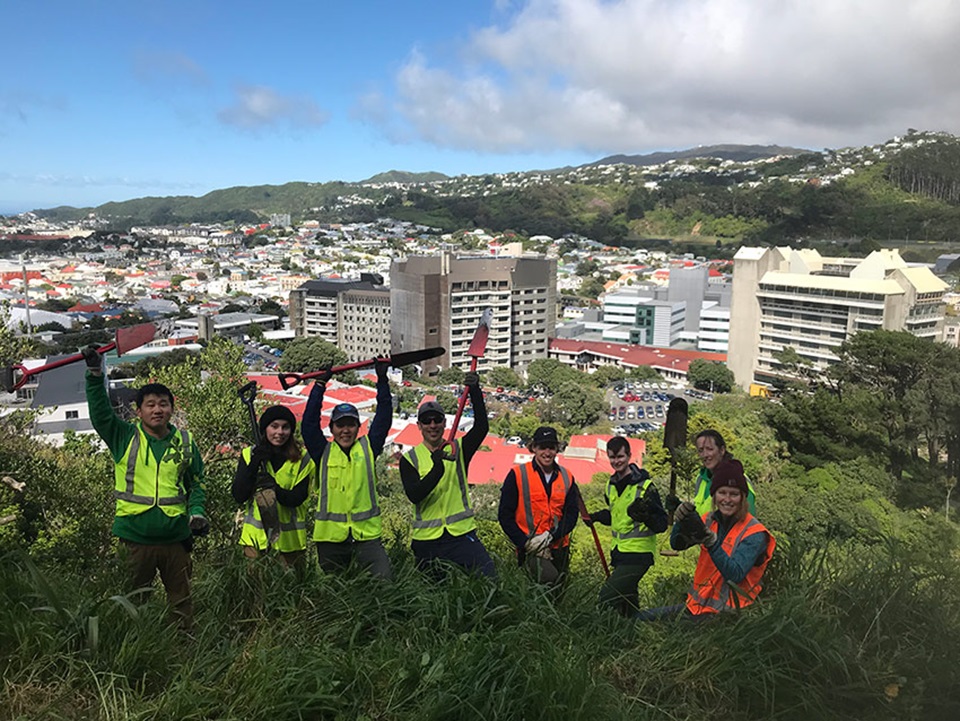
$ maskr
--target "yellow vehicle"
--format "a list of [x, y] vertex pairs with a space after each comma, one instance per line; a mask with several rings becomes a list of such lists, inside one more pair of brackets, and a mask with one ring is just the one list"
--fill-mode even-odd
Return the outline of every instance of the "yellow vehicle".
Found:
[[751, 383], [749, 387], [749, 395], [752, 397], [756, 397], [769, 398], [770, 396], [769, 387], [755, 383]]

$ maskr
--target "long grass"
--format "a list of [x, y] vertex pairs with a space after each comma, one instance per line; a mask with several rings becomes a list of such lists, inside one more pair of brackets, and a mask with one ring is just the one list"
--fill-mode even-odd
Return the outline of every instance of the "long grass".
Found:
[[[916, 566], [906, 550], [889, 544], [868, 550], [837, 547], [807, 550], [785, 546], [761, 603], [739, 616], [705, 624], [676, 621], [640, 625], [596, 608], [597, 564], [577, 571], [559, 601], [530, 584], [508, 557], [500, 560], [498, 583], [453, 573], [439, 586], [418, 575], [405, 548], [390, 547], [397, 580], [381, 583], [359, 573], [328, 577], [312, 565], [302, 579], [270, 561], [249, 565], [231, 548], [212, 549], [195, 566], [196, 625], [191, 636], [171, 626], [160, 592], [140, 606], [105, 586], [59, 572], [56, 581], [21, 556], [5, 555], [0, 573], [0, 642], [3, 690], [0, 718], [21, 719], [544, 719], [847, 719], [958, 718], [957, 669], [960, 629], [957, 558], [946, 557]], [[645, 601], [666, 604], [678, 601], [670, 560], [643, 587]], [[96, 643], [91, 640], [90, 618], [96, 618]]]

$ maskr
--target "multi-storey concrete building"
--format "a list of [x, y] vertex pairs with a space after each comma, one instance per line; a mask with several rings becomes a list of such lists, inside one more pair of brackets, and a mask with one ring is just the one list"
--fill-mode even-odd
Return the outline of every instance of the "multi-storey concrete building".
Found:
[[396, 352], [443, 345], [448, 350], [445, 355], [429, 362], [424, 372], [431, 373], [453, 365], [468, 370], [471, 360], [467, 352], [482, 313], [488, 307], [493, 309], [493, 318], [485, 355], [478, 365], [481, 370], [505, 365], [522, 372], [533, 360], [547, 357], [548, 337], [553, 335], [556, 319], [556, 260], [537, 257], [457, 257], [447, 251], [435, 256], [410, 256], [391, 265], [390, 292], [392, 312], [392, 350]]
[[342, 349], [351, 361], [362, 360], [389, 354], [391, 350], [391, 313], [390, 290], [384, 286], [382, 276], [374, 274], [362, 274], [360, 280], [329, 279], [309, 280], [291, 292], [289, 308], [291, 327], [298, 336], [319, 336]]
[[878, 329], [905, 331], [921, 337], [939, 340], [942, 330], [946, 285], [926, 267], [909, 266], [895, 250], [879, 250], [862, 259], [821, 257], [815, 250], [795, 250], [788, 248], [745, 248], [740, 249], [735, 256], [728, 363], [738, 384], [745, 388], [752, 382], [768, 383], [788, 373], [775, 356], [780, 351], [791, 347], [816, 370], [822, 370], [838, 360], [837, 351], [843, 341], [857, 332]]
[[686, 308], [685, 302], [653, 299], [649, 292], [642, 289], [622, 288], [605, 296], [603, 302], [603, 340], [664, 347], [669, 347], [678, 341], [684, 329]]

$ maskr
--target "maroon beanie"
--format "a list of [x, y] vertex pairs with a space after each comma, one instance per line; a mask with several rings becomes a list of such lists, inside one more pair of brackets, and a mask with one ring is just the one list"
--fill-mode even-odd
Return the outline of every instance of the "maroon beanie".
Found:
[[748, 488], [742, 464], [738, 461], [733, 459], [723, 461], [713, 469], [710, 491], [711, 496], [715, 495], [718, 489], [722, 487], [730, 487], [739, 489], [745, 498], [748, 493]]

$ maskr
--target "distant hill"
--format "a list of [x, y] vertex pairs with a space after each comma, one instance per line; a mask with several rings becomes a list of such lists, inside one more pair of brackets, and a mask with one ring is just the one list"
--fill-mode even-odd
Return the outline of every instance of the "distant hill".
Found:
[[725, 144], [723, 145], [700, 146], [684, 150], [670, 151], [662, 151], [639, 155], [615, 155], [606, 157], [581, 167], [589, 167], [601, 165], [624, 164], [639, 166], [648, 166], [661, 164], [673, 160], [701, 158], [714, 158], [743, 162], [778, 156], [792, 156], [809, 153], [809, 150], [773, 145], [747, 145]]
[[391, 183], [424, 183], [447, 180], [450, 177], [440, 172], [424, 172], [418, 173], [396, 170], [391, 170], [386, 172], [377, 174], [367, 179], [359, 182], [362, 184]]

